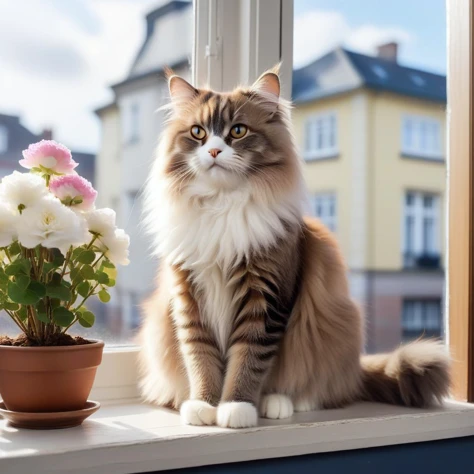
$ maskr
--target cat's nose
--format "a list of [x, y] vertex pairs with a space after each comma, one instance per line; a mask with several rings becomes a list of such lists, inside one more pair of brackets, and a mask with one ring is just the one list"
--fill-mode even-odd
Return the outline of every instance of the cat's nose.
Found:
[[209, 154], [214, 158], [217, 158], [218, 154], [221, 153], [222, 150], [221, 150], [217, 148], [213, 148], [209, 150]]

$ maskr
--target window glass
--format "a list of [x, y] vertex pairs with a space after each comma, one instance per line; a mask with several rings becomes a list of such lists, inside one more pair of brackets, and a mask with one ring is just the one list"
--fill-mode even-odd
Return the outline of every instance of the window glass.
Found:
[[[168, 93], [162, 70], [166, 66], [172, 67], [177, 73], [189, 79], [194, 30], [192, 2], [160, 0], [97, 0], [40, 2], [35, 0], [25, 0], [20, 2], [0, 2], [0, 178], [16, 169], [23, 149], [42, 138], [53, 138], [71, 149], [79, 171], [90, 179], [99, 193], [98, 206], [115, 208], [118, 223], [131, 236], [130, 265], [119, 269], [116, 285], [111, 292], [111, 301], [105, 305], [96, 300], [91, 302], [89, 308], [96, 314], [96, 325], [89, 330], [74, 326], [72, 332], [103, 339], [109, 344], [132, 343], [139, 320], [139, 306], [154, 288], [157, 262], [150, 257], [151, 243], [141, 227], [142, 200], [139, 192], [144, 185], [160, 131], [163, 125], [163, 113], [156, 111], [167, 101]], [[0, 313], [0, 333], [17, 334], [4, 315]], [[4, 126], [7, 122], [11, 139], [7, 140]], [[7, 155], [1, 154], [6, 147]]]
[[[295, 0], [292, 98], [295, 135], [303, 156], [305, 179], [313, 204], [312, 213], [330, 228], [337, 230], [337, 238], [348, 267], [348, 277], [352, 296], [363, 310], [367, 321], [366, 348], [368, 352], [388, 351], [398, 347], [401, 342], [415, 337], [444, 336], [443, 318], [445, 270], [445, 226], [446, 167], [444, 150], [446, 141], [446, 0], [430, 0], [428, 10], [425, 2], [402, 0], [395, 2], [377, 2], [373, 0]], [[335, 213], [329, 209], [330, 194], [334, 196]]]
[[0, 126], [0, 154], [4, 154], [7, 151], [8, 147], [8, 131], [6, 127], [1, 125]]

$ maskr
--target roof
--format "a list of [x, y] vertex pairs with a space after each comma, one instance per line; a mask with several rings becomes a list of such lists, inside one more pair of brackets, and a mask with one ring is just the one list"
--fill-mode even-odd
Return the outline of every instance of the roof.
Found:
[[[146, 34], [145, 39], [132, 64], [128, 77], [130, 79], [144, 72], [142, 69], [139, 73], [137, 67], [149, 47], [153, 37], [156, 32], [156, 27], [159, 21], [171, 13], [180, 11], [192, 7], [192, 2], [189, 0], [172, 0], [146, 14]], [[168, 45], [168, 49], [174, 47], [174, 45]]]
[[[4, 175], [15, 170], [22, 170], [18, 162], [22, 156], [22, 151], [26, 149], [29, 145], [42, 139], [42, 135], [37, 135], [33, 133], [20, 123], [20, 117], [10, 115], [0, 114], [0, 126], [7, 129], [8, 138], [6, 152], [0, 154], [0, 163], [1, 173], [0, 178]], [[72, 154], [75, 161], [80, 164], [80, 174], [93, 183], [94, 183], [95, 163], [95, 155], [90, 153], [86, 153], [72, 150]]]
[[329, 53], [306, 66], [293, 72], [293, 101], [301, 103], [348, 91], [360, 87], [366, 87], [371, 89], [385, 91], [416, 98], [445, 103], [447, 99], [446, 84], [446, 76], [404, 66], [394, 61], [366, 55], [343, 49], [339, 49], [343, 56], [360, 78], [359, 82], [349, 81], [339, 83], [337, 87], [328, 87], [322, 79], [326, 75], [328, 70], [336, 68], [341, 59], [338, 50]]

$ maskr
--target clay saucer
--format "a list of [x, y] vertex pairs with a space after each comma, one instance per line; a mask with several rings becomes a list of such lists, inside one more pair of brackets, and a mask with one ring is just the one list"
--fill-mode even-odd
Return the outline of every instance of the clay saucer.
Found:
[[38, 413], [18, 412], [7, 410], [4, 403], [0, 401], [0, 414], [8, 421], [9, 425], [16, 428], [37, 429], [55, 429], [75, 427], [81, 424], [87, 418], [100, 408], [100, 403], [88, 400], [83, 409], [74, 411], [60, 412], [50, 412]]

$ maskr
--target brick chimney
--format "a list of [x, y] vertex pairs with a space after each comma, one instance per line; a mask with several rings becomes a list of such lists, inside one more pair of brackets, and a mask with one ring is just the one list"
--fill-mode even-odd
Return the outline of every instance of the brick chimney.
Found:
[[41, 139], [48, 140], [52, 140], [53, 138], [53, 130], [50, 128], [44, 128], [41, 134]]
[[398, 47], [398, 43], [394, 42], [388, 42], [390, 43], [385, 43], [378, 46], [377, 49], [377, 56], [382, 59], [394, 62], [396, 63], [397, 61]]

